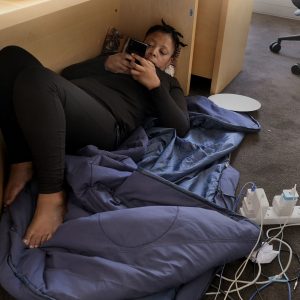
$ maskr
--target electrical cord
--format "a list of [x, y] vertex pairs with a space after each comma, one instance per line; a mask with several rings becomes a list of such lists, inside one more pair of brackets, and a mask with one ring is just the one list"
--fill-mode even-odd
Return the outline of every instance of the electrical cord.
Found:
[[[281, 280], [283, 281], [270, 281], [267, 283], [256, 289], [256, 291], [252, 294], [248, 300], [252, 300], [255, 299], [256, 295], [259, 295], [261, 298], [260, 292], [271, 285], [271, 284], [276, 283], [284, 283], [288, 282], [285, 280]], [[289, 293], [288, 300], [292, 300], [291, 295], [291, 291], [289, 288]]]
[[[236, 277], [236, 275], [239, 271], [242, 266], [244, 265], [243, 269], [239, 275], [240, 276], [244, 270], [245, 266], [245, 262], [246, 264], [249, 260], [249, 257], [252, 255], [253, 251], [256, 247], [257, 246], [254, 247], [246, 260], [239, 268], [236, 272], [235, 276], [235, 280], [230, 279], [225, 277], [226, 276], [222, 276], [223, 280], [225, 280], [231, 282], [229, 289], [226, 292], [224, 300], [228, 297], [229, 293], [231, 293], [239, 291], [244, 289], [254, 284], [262, 284], [264, 288], [271, 283], [275, 282], [282, 283], [282, 282], [286, 283], [287, 280], [282, 280], [281, 278], [284, 273], [289, 269], [291, 263], [293, 252], [292, 248], [289, 245], [289, 244], [276, 238], [281, 233], [276, 233], [278, 234], [276, 235], [269, 240], [272, 241], [277, 241], [281, 242], [287, 247], [289, 251], [288, 251], [290, 255], [286, 266], [282, 271], [282, 272], [272, 277], [269, 277], [268, 280], [259, 282], [258, 280], [261, 274], [261, 266], [259, 263], [257, 264], [259, 269], [257, 275], [254, 280], [250, 281], [246, 281], [238, 280], [239, 277]], [[231, 289], [233, 285], [236, 282], [246, 284], [241, 287], [235, 289]], [[217, 293], [207, 293], [207, 295], [214, 295]], [[279, 232], [283, 232], [282, 231], [284, 227], [280, 227], [281, 231]], [[259, 289], [260, 292], [263, 289]]]
[[[300, 279], [300, 268], [299, 268], [296, 273], [296, 276], [291, 279], [290, 279], [287, 281], [291, 283], [297, 281]], [[297, 259], [299, 266], [300, 264], [300, 259], [299, 255], [295, 252], [293, 250], [293, 253], [292, 253]], [[271, 276], [268, 276], [262, 272], [261, 271], [261, 276], [262, 276], [268, 279]], [[290, 252], [287, 250], [281, 249], [281, 252]], [[255, 272], [255, 264], [253, 264], [254, 268], [254, 274]], [[291, 246], [292, 250], [294, 249]]]
[[[238, 281], [241, 283], [247, 283], [243, 286], [238, 288], [238, 291], [242, 290], [256, 283], [258, 284], [262, 284], [262, 287], [259, 288], [258, 291], [261, 291], [273, 283], [285, 283], [288, 281], [280, 279], [278, 279], [282, 277], [283, 273], [285, 273], [289, 267], [291, 262], [291, 256], [290, 254], [289, 260], [285, 269], [283, 269], [281, 273], [277, 275], [272, 278], [270, 276], [269, 280], [261, 282], [258, 282], [261, 272], [261, 265], [257, 264], [259, 268], [259, 270], [257, 276], [251, 282], [247, 281]], [[237, 289], [231, 289], [232, 285], [234, 284], [236, 280], [232, 280], [222, 276], [224, 281], [225, 280], [231, 282], [231, 284], [230, 288], [226, 291], [224, 291], [226, 296], [224, 297], [228, 297], [229, 293], [237, 292]], [[252, 299], [250, 298], [249, 300], [253, 300], [257, 293], [256, 291], [251, 297], [253, 297]], [[291, 250], [290, 246], [286, 243], [287, 242], [282, 241], [283, 244], [287, 246]], [[207, 295], [215, 295], [215, 293], [207, 293]], [[281, 241], [280, 240], [276, 238], [277, 241]]]
[[[251, 256], [259, 243], [263, 230], [263, 225], [261, 224], [260, 228], [259, 235], [255, 244], [247, 258], [240, 266], [236, 272], [235, 275], [235, 280], [228, 280], [232, 282], [229, 288], [226, 292], [224, 300], [228, 297], [229, 293], [236, 292], [236, 288], [231, 290], [232, 287], [235, 282], [242, 282], [237, 280], [241, 275], [245, 268]], [[259, 279], [261, 271], [261, 265], [259, 264], [258, 263], [259, 271], [255, 279], [251, 282], [246, 282], [246, 284], [238, 289], [239, 290], [245, 289], [247, 287], [252, 285]], [[236, 276], [236, 275], [240, 270], [242, 267], [242, 270], [237, 279]], [[207, 293], [207, 295], [215, 295], [215, 293]], [[227, 278], [223, 276], [222, 277], [223, 279]]]
[[271, 282], [268, 283], [258, 288], [257, 291], [256, 291], [250, 296], [249, 300], [254, 300], [257, 294], [266, 288], [273, 283]]
[[[225, 292], [224, 291], [220, 289], [216, 286], [213, 284], [210, 285], [210, 286], [218, 290], [219, 294], [221, 294], [225, 295]], [[231, 300], [235, 300], [233, 297], [229, 296], [228, 299]]]
[[217, 298], [219, 294], [221, 288], [222, 278], [223, 273], [225, 268], [225, 263], [222, 268], [219, 281], [218, 290], [214, 298], [214, 300], [217, 300]]
[[270, 231], [281, 229], [277, 236], [279, 235], [282, 230], [287, 227], [298, 226], [300, 226], [300, 223], [296, 223], [294, 224], [285, 224], [283, 229], [282, 227], [283, 226], [274, 227], [270, 228], [266, 231], [266, 235], [269, 239], [269, 235]]
[[[274, 276], [270, 277], [269, 276], [269, 280], [263, 281], [256, 281], [257, 284], [262, 285], [266, 284], [267, 283], [271, 280], [275, 282], [283, 282], [277, 278], [281, 278], [284, 272], [286, 272], [290, 266], [292, 258], [292, 250], [288, 243], [282, 241], [285, 246], [289, 249], [289, 258], [286, 266], [284, 270], [280, 273]], [[222, 276], [224, 280], [232, 283], [236, 281], [235, 280]], [[242, 283], [248, 285], [246, 286], [250, 286], [248, 284], [251, 282], [255, 283], [252, 281], [248, 281], [238, 280], [239, 283]], [[257, 264], [259, 268], [259, 275], [261, 275], [261, 266], [258, 262]], [[275, 240], [280, 241], [280, 240], [276, 238]], [[245, 285], [243, 288], [246, 287]], [[256, 277], [257, 279], [257, 276]]]
[[[247, 265], [247, 264], [251, 257], [253, 253], [257, 247], [260, 241], [263, 231], [263, 222], [261, 222], [260, 227], [259, 235], [255, 244], [247, 258], [244, 262], [238, 269], [235, 274], [235, 279], [231, 284], [228, 289], [225, 296], [224, 300], [226, 300], [226, 299], [228, 295], [231, 291], [232, 286], [235, 285], [238, 293], [239, 298], [242, 300], [242, 299], [239, 293], [238, 282], [238, 280], [243, 273]], [[261, 268], [260, 264], [258, 264], [259, 268], [259, 272], [255, 281], [256, 282], [260, 276]], [[253, 284], [253, 282], [252, 282], [243, 286], [242, 289], [243, 289]], [[261, 221], [263, 219], [262, 216], [262, 210], [260, 210], [261, 217]], [[240, 270], [241, 268], [241, 272]]]
[[[230, 299], [229, 293], [237, 292], [240, 299], [243, 300], [238, 292], [254, 284], [258, 284], [263, 285], [259, 288], [256, 287], [256, 290], [250, 298], [249, 300], [253, 300], [258, 294], [261, 297], [259, 293], [273, 283], [286, 283], [288, 287], [288, 294], [289, 300], [291, 299], [291, 288], [290, 283], [295, 281], [294, 290], [296, 289], [298, 282], [300, 278], [300, 269], [298, 272], [296, 277], [292, 279], [289, 279], [286, 274], [287, 271], [290, 267], [293, 255], [297, 255], [298, 262], [300, 265], [300, 259], [298, 255], [294, 252], [290, 245], [283, 240], [283, 236], [282, 231], [287, 227], [296, 226], [300, 226], [300, 224], [287, 224], [289, 219], [288, 217], [284, 224], [278, 227], [274, 227], [267, 230], [266, 237], [267, 237], [263, 243], [271, 243], [272, 241], [276, 241], [280, 244], [278, 257], [281, 270], [279, 274], [269, 277], [267, 276], [268, 280], [262, 281], [258, 281], [261, 275], [267, 277], [262, 273], [261, 266], [258, 262], [258, 273], [253, 281], [248, 281], [238, 280], [243, 273], [249, 260], [257, 246], [261, 238], [262, 232], [262, 228], [263, 224], [261, 224], [260, 229], [259, 236], [255, 245], [251, 251], [247, 258], [240, 266], [236, 272], [234, 280], [227, 278], [221, 274], [222, 275], [217, 274], [220, 278], [231, 283], [227, 291], [221, 290], [221, 286], [219, 283], [219, 288], [217, 293], [207, 293], [207, 295], [214, 295], [225, 294], [224, 300]], [[281, 251], [285, 251], [289, 253], [289, 258], [284, 269], [281, 262], [279, 257]], [[252, 184], [252, 189], [256, 187], [254, 183], [248, 182], [242, 187], [234, 207], [237, 207], [241, 199], [243, 191], [247, 185]], [[279, 229], [279, 232], [274, 236], [270, 237], [270, 232]], [[286, 246], [288, 250], [281, 249], [282, 244]], [[281, 239], [276, 238], [281, 234], [282, 235]], [[238, 288], [238, 284], [245, 284], [242, 286]], [[262, 221], [262, 210], [260, 210]], [[232, 289], [233, 285], [235, 285], [235, 289]], [[282, 279], [283, 275], [286, 278]]]
[[[281, 249], [283, 238], [283, 230], [281, 233], [281, 241], [279, 245], [279, 248], [278, 252], [279, 250], [278, 257], [277, 255], [278, 260], [281, 270], [283, 270], [283, 267], [281, 261], [281, 250], [283, 249]], [[286, 273], [286, 271], [283, 275], [286, 280], [286, 282], [288, 290], [288, 300], [291, 300], [292, 297], [291, 292], [291, 286], [289, 282], [289, 279]]]
[[254, 182], [248, 182], [244, 184], [242, 188], [241, 188], [233, 207], [233, 211], [236, 211], [238, 207], [238, 206], [240, 203], [243, 196], [245, 196], [245, 192], [244, 190], [247, 186], [251, 184], [251, 189], [252, 191], [256, 189], [256, 186]]
[[[261, 266], [262, 265], [258, 264], [259, 270], [257, 275], [254, 279], [254, 280], [250, 282], [248, 281], [238, 281], [242, 283], [246, 283], [245, 285], [239, 288], [239, 290], [242, 290], [254, 284], [259, 279], [261, 270]], [[222, 279], [229, 282], [233, 283], [236, 281], [227, 278], [224, 276], [222, 276]], [[223, 291], [227, 294], [224, 295], [228, 294], [227, 297], [229, 296], [229, 292], [230, 293], [236, 292], [236, 289], [232, 289], [229, 291]], [[214, 295], [217, 293], [213, 292], [209, 292], [205, 294], [208, 295]], [[225, 299], [226, 298], [222, 299], [225, 300]]]
[[[261, 296], [261, 294], [258, 288], [258, 286], [256, 283], [254, 284], [257, 294], [261, 300], [263, 300]], [[253, 263], [253, 274], [257, 273], [256, 272], [255, 263]], [[261, 273], [262, 275], [262, 272]]]

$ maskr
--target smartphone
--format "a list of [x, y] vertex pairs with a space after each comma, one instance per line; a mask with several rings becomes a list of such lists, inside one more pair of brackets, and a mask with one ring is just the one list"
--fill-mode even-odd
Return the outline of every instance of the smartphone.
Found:
[[125, 48], [125, 52], [129, 53], [130, 54], [134, 53], [142, 57], [145, 57], [146, 51], [148, 46], [149, 45], [145, 43], [134, 39], [130, 38], [127, 43], [126, 47]]

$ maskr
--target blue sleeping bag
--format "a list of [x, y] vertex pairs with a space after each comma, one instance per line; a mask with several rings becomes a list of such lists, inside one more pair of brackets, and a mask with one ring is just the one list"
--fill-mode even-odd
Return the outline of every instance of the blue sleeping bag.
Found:
[[5, 209], [0, 222], [0, 284], [17, 299], [103, 300], [132, 299], [155, 300], [175, 300], [199, 299], [205, 292], [217, 268], [225, 263], [241, 258], [250, 252], [258, 237], [259, 230], [256, 225], [233, 211], [234, 197], [239, 175], [229, 164], [229, 155], [241, 142], [245, 133], [259, 131], [260, 125], [249, 116], [220, 109], [203, 96], [188, 97], [192, 128], [185, 138], [178, 138], [173, 129], [155, 127], [152, 119], [145, 128], [139, 128], [117, 151], [109, 152], [100, 150], [93, 146], [88, 146], [80, 151], [77, 156], [66, 156], [66, 176], [68, 184], [68, 211], [64, 222], [59, 228], [52, 239], [39, 248], [27, 249], [21, 240], [34, 212], [37, 190], [34, 180], [28, 184], [9, 209]]

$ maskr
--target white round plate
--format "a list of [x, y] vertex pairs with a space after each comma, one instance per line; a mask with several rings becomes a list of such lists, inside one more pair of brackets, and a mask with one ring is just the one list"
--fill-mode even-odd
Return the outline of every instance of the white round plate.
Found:
[[209, 96], [208, 99], [209, 99], [217, 105], [222, 108], [223, 108], [234, 111], [241, 112], [247, 112], [254, 111], [258, 110], [261, 106], [260, 102], [252, 98], [246, 96], [235, 94], [230, 94], [224, 93], [222, 94], [217, 94]]

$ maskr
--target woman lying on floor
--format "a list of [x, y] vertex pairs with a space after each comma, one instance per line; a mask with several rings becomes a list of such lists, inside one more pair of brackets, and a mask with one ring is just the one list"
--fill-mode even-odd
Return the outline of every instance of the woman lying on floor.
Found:
[[108, 56], [102, 56], [68, 67], [59, 75], [44, 67], [38, 60], [25, 50], [16, 46], [5, 47], [0, 52], [0, 125], [9, 154], [10, 172], [4, 195], [4, 205], [11, 205], [25, 185], [32, 177], [34, 171], [37, 180], [39, 192], [35, 213], [23, 239], [25, 244], [31, 248], [37, 247], [49, 240], [63, 221], [66, 208], [64, 193], [64, 162], [66, 153], [75, 153], [79, 149], [91, 143], [103, 150], [113, 150], [150, 116], [157, 117], [161, 126], [175, 128], [178, 136], [184, 136], [189, 128], [189, 121], [186, 102], [183, 92], [177, 80], [164, 72], [178, 54], [180, 47], [185, 45], [179, 39], [183, 36], [172, 27], [164, 23], [150, 27], [145, 36], [145, 41], [148, 45], [145, 58], [132, 54], [120, 53]]

